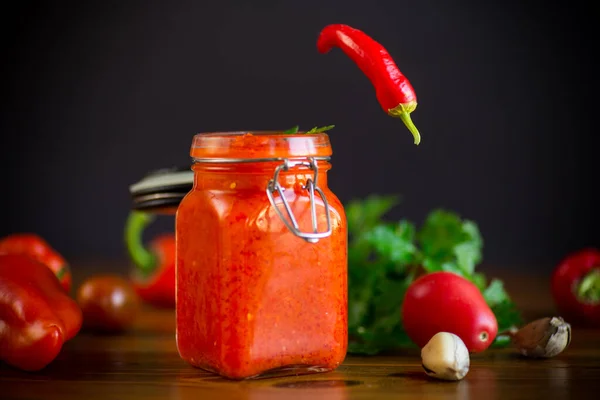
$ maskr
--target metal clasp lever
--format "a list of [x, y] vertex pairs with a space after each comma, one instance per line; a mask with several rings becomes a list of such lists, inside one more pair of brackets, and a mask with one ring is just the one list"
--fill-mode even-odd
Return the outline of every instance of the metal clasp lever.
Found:
[[[290, 167], [290, 160], [284, 159], [283, 163], [276, 167], [273, 178], [269, 182], [267, 186], [266, 192], [270, 202], [276, 212], [282, 221], [292, 233], [310, 243], [316, 243], [322, 238], [330, 236], [332, 231], [329, 205], [322, 189], [318, 187], [318, 168], [314, 159], [312, 157], [305, 161], [294, 162], [294, 166], [299, 165], [303, 165], [314, 171], [314, 175], [312, 179], [308, 179], [306, 185], [302, 188], [307, 190], [309, 194], [313, 232], [302, 232], [293, 213], [289, 204], [284, 195], [284, 189], [279, 183], [279, 175], [281, 171], [288, 171]], [[315, 190], [323, 201], [326, 215], [327, 230], [323, 232], [318, 232], [315, 198]], [[274, 192], [279, 193], [288, 217], [286, 218], [280, 208], [275, 203]]]

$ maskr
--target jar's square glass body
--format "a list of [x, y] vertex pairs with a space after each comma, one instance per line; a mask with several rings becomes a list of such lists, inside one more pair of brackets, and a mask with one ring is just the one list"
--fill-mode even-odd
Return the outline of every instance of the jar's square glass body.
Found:
[[[179, 205], [176, 218], [177, 258], [177, 342], [180, 356], [192, 365], [235, 379], [326, 371], [334, 369], [344, 360], [347, 344], [347, 229], [343, 206], [327, 185], [328, 162], [321, 162], [317, 184], [323, 191], [327, 204], [319, 197], [310, 200], [306, 182], [315, 177], [314, 172], [303, 167], [290, 169], [279, 176], [282, 192], [300, 229], [310, 231], [315, 216], [318, 227], [325, 227], [327, 212], [330, 218], [331, 234], [315, 243], [308, 242], [291, 232], [276, 212], [275, 207], [283, 208], [282, 198], [276, 196], [275, 204], [271, 204], [265, 192], [278, 161], [269, 162], [261, 161], [256, 163], [199, 164], [194, 166], [195, 178], [194, 188]], [[312, 214], [311, 201], [316, 211]]]

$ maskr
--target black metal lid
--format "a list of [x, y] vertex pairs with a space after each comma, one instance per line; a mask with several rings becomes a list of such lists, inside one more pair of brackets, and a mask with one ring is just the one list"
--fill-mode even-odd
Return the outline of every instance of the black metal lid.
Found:
[[164, 168], [152, 171], [147, 174], [140, 180], [134, 184], [130, 185], [129, 190], [133, 200], [132, 209], [139, 210], [150, 210], [168, 207], [177, 207], [185, 195], [192, 189], [193, 183], [193, 172], [189, 166], [184, 167], [178, 167]]

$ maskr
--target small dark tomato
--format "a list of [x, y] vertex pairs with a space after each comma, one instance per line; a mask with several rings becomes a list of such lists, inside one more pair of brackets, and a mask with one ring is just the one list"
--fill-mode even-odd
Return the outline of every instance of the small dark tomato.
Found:
[[81, 308], [83, 315], [83, 326], [85, 329], [105, 332], [117, 332], [124, 331], [132, 326], [141, 308], [141, 302], [133, 287], [128, 280], [117, 275], [96, 275], [87, 279], [79, 288], [77, 292], [77, 301]]

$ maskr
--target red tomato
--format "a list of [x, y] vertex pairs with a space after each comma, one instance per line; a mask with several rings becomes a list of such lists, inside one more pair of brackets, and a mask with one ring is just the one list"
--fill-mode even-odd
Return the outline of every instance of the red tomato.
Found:
[[86, 329], [109, 332], [113, 332], [124, 331], [132, 326], [140, 311], [141, 302], [129, 281], [118, 275], [107, 274], [105, 275], [97, 275], [89, 277], [78, 289], [76, 298], [81, 308], [83, 316], [83, 325]]
[[461, 338], [470, 352], [475, 353], [480, 352], [488, 348], [495, 338], [498, 330], [497, 321], [494, 314], [486, 302], [478, 288], [471, 282], [456, 274], [448, 272], [435, 272], [420, 277], [411, 284], [406, 293], [402, 306], [402, 313], [403, 325], [408, 335], [419, 347], [423, 347], [438, 332], [452, 332]]

